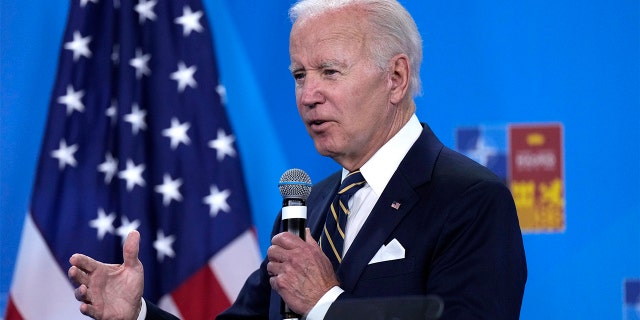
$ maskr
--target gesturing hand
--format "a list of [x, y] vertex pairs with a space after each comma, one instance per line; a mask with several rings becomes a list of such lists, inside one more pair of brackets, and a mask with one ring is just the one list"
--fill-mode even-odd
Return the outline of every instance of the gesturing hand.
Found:
[[339, 285], [330, 262], [311, 235], [307, 227], [306, 232], [306, 242], [293, 234], [286, 232], [280, 233], [272, 238], [272, 243], [267, 252], [268, 261], [267, 270], [271, 276], [270, 281], [271, 287], [279, 293], [290, 309], [300, 314], [307, 314], [321, 297], [334, 286]]
[[71, 266], [68, 271], [69, 278], [79, 286], [75, 290], [75, 298], [82, 303], [80, 307], [81, 313], [95, 319], [103, 320], [128, 319], [136, 319], [141, 309], [141, 300], [144, 284], [143, 266], [138, 257], [140, 235], [136, 230], [128, 235], [123, 248], [123, 255], [124, 263], [120, 265], [114, 264], [106, 264], [95, 260], [85, 255], [79, 254], [72, 255], [70, 259]]

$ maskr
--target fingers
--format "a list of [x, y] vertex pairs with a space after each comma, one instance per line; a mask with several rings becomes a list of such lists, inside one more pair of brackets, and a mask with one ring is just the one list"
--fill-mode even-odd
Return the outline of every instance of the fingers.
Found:
[[89, 273], [93, 272], [97, 268], [99, 263], [95, 260], [85, 255], [81, 254], [75, 254], [70, 257], [69, 261], [73, 267], [74, 266], [87, 273]]
[[89, 277], [89, 276], [86, 272], [75, 266], [71, 266], [68, 271], [68, 277], [77, 285], [85, 284], [88, 283]]
[[89, 293], [88, 289], [85, 285], [81, 285], [74, 290], [75, 299], [82, 302], [80, 306], [80, 312], [85, 315], [90, 317], [96, 319], [96, 308], [92, 304], [92, 302], [89, 297]]
[[269, 275], [273, 277], [279, 273], [281, 266], [285, 259], [286, 254], [283, 248], [273, 245], [268, 248], [267, 253], [267, 257], [269, 262], [267, 264], [267, 271]]
[[284, 274], [300, 266], [309, 260], [309, 246], [319, 247], [311, 235], [310, 230], [306, 227], [306, 244], [300, 237], [289, 232], [283, 232], [277, 235], [272, 238], [272, 244], [267, 251], [267, 257], [268, 261], [267, 268], [268, 273], [271, 277], [270, 282], [274, 289], [278, 288], [276, 276]]
[[281, 232], [273, 237], [271, 242], [273, 246], [274, 245], [279, 246], [285, 249], [293, 249], [300, 246], [303, 243], [300, 237], [292, 233], [288, 232]]
[[289, 252], [299, 252], [300, 250], [307, 251], [312, 247], [319, 248], [317, 241], [313, 237], [309, 228], [305, 228], [305, 241], [303, 242], [301, 238], [289, 232], [283, 232], [276, 235], [272, 239], [272, 244], [267, 251], [267, 255], [270, 261], [284, 262], [288, 260], [287, 258], [291, 253]]
[[80, 306], [80, 312], [84, 315], [85, 315], [94, 319], [96, 319], [96, 312], [94, 307], [90, 304], [86, 303], [82, 303]]
[[274, 244], [270, 246], [267, 250], [267, 256], [269, 261], [283, 262], [286, 260], [287, 250], [282, 247]]
[[277, 291], [280, 290], [280, 287], [277, 282], [278, 278], [277, 276], [271, 276], [269, 279], [270, 286], [275, 290]]
[[305, 228], [306, 238], [305, 236], [306, 241], [308, 244], [312, 244], [317, 246], [318, 244], [318, 243], [313, 237], [311, 233], [310, 228]]
[[272, 238], [272, 245], [268, 248], [267, 253], [268, 260], [271, 262], [284, 262], [287, 260], [288, 250], [294, 248], [294, 244], [297, 240], [300, 244], [300, 238], [288, 232], [283, 232], [278, 234]]
[[123, 254], [124, 266], [131, 267], [138, 263], [139, 263], [138, 256], [139, 251], [140, 235], [138, 231], [134, 230], [129, 233], [125, 241], [123, 248]]
[[81, 302], [90, 303], [89, 299], [88, 298], [88, 287], [87, 289], [86, 285], [82, 284], [74, 290], [74, 295], [76, 299], [77, 300]]

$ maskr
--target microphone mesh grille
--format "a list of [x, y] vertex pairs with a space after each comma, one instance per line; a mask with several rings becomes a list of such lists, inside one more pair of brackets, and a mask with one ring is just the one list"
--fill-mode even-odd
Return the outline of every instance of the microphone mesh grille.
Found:
[[311, 180], [308, 174], [303, 170], [293, 168], [295, 169], [290, 169], [284, 172], [281, 177], [278, 186], [279, 186], [279, 190], [283, 198], [297, 198], [301, 199], [305, 201], [309, 195], [312, 187]]

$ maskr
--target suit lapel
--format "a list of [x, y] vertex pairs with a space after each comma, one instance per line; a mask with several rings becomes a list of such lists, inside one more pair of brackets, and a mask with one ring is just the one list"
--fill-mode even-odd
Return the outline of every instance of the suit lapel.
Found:
[[[412, 211], [419, 199], [416, 193], [415, 189], [430, 180], [436, 159], [443, 146], [427, 125], [423, 124], [423, 133], [409, 151], [392, 177], [353, 243], [345, 256], [337, 274], [341, 282], [341, 287], [347, 291], [353, 291], [362, 273], [381, 246], [390, 238], [398, 224]], [[319, 241], [330, 204], [340, 184], [341, 170], [314, 186], [308, 201], [308, 225], [314, 238]], [[397, 208], [391, 207], [395, 202], [401, 205]]]
[[[351, 248], [346, 254], [338, 271], [338, 277], [344, 290], [349, 291], [353, 290], [362, 272], [379, 249], [385, 244], [395, 228], [415, 205], [418, 198], [410, 184], [400, 175], [395, 175], [392, 179], [374, 207], [362, 228], [352, 243]], [[400, 205], [396, 210], [392, 205], [398, 202]]]
[[427, 125], [423, 125], [423, 133], [409, 151], [390, 180], [375, 206], [345, 256], [337, 273], [343, 289], [351, 292], [355, 287], [365, 268], [380, 248], [392, 239], [390, 238], [398, 224], [409, 214], [419, 200], [415, 189], [430, 180], [436, 159], [443, 146]]

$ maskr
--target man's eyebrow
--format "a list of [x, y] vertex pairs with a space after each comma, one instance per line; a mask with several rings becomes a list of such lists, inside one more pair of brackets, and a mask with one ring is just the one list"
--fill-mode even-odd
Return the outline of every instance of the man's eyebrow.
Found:
[[333, 59], [329, 60], [327, 60], [322, 62], [319, 67], [322, 69], [330, 68], [334, 68], [338, 67], [343, 68], [346, 66], [346, 63]]
[[[331, 60], [327, 60], [322, 62], [316, 67], [312, 68], [313, 69], [321, 69], [334, 68], [338, 67], [343, 68], [347, 66], [347, 64], [338, 60], [332, 59]], [[307, 69], [303, 66], [302, 66], [296, 64], [291, 64], [289, 67], [289, 71], [292, 73], [304, 70], [306, 70]]]
[[289, 67], [289, 71], [292, 73], [302, 70], [304, 70], [304, 67], [297, 65], [291, 64]]

